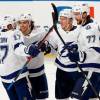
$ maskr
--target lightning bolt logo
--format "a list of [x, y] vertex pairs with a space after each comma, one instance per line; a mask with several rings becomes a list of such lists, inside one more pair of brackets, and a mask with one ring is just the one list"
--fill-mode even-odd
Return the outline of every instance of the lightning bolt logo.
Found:
[[[83, 89], [82, 96], [86, 90], [88, 85], [88, 81], [86, 80], [85, 80], [82, 87], [83, 87]], [[91, 78], [93, 71], [89, 71], [87, 77], [89, 80]]]
[[83, 87], [83, 90], [82, 95], [83, 95], [87, 88], [88, 83], [86, 79], [85, 81], [82, 87]]

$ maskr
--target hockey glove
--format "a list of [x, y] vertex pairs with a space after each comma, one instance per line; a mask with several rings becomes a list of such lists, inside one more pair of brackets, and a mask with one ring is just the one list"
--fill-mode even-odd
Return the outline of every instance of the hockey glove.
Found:
[[[63, 47], [62, 52], [61, 50], [60, 54], [62, 57], [67, 57], [68, 56], [68, 52], [71, 52], [71, 49], [73, 52], [74, 48], [77, 52], [78, 46], [75, 44], [71, 44], [74, 42], [69, 42], [65, 43], [65, 45]], [[64, 54], [67, 49], [67, 53], [63, 56], [62, 56], [63, 54], [63, 52]]]
[[81, 61], [79, 62], [84, 62], [86, 58], [86, 53], [81, 51], [78, 51], [78, 45], [76, 44], [72, 44], [68, 46], [68, 54], [67, 55], [71, 62], [76, 62]]
[[76, 62], [80, 60], [79, 57], [79, 52], [77, 51], [73, 51], [72, 53], [72, 51], [68, 53], [68, 58], [69, 58], [71, 62]]
[[48, 42], [45, 42], [44, 44], [43, 42], [40, 48], [41, 51], [46, 53], [43, 54], [45, 55], [51, 52], [51, 48]]
[[33, 57], [36, 57], [40, 52], [37, 46], [33, 44], [31, 44], [25, 48], [25, 53], [28, 54]]

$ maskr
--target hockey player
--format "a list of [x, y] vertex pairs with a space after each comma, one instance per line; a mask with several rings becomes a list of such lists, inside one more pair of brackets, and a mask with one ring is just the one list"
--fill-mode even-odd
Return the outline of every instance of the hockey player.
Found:
[[2, 30], [2, 31], [15, 30], [16, 29], [15, 18], [14, 18], [10, 16], [4, 16], [3, 20], [2, 21], [2, 26], [1, 24], [2, 28], [1, 26]]
[[[80, 57], [79, 55], [81, 50], [81, 52], [85, 52], [86, 54], [85, 59], [84, 57], [84, 62], [82, 63], [80, 63], [80, 67], [84, 70], [84, 72], [87, 76], [87, 77], [90, 81], [92, 84], [92, 85], [95, 89], [97, 93], [97, 96], [94, 92], [90, 85], [84, 77], [79, 78], [79, 79], [76, 84], [72, 92], [70, 100], [89, 100], [90, 98], [94, 98], [94, 100], [97, 100], [95, 99], [99, 97], [98, 96], [100, 89], [100, 67], [99, 69], [100, 65], [100, 26], [90, 17], [89, 12], [89, 8], [87, 4], [83, 4], [80, 6], [75, 6], [77, 7], [73, 8], [73, 12], [75, 17], [77, 21], [77, 24], [81, 26], [79, 27], [80, 31], [80, 34], [78, 40], [78, 46], [75, 46], [79, 49], [75, 51], [72, 50], [72, 52], [69, 52], [69, 59], [73, 62], [80, 62]], [[82, 73], [83, 75], [83, 72]]]
[[[33, 99], [29, 90], [28, 84], [26, 83], [28, 83], [27, 79], [29, 74], [28, 73], [27, 67], [25, 67], [24, 65], [27, 60], [26, 57], [31, 57], [29, 56], [33, 57], [37, 56], [39, 53], [39, 49], [38, 51], [37, 47], [32, 44], [31, 44], [27, 46], [24, 45], [23, 38], [19, 33], [15, 33], [14, 31], [10, 30], [9, 31], [1, 32], [0, 33], [0, 74], [2, 82], [5, 88], [10, 99], [11, 100], [35, 100], [34, 97]], [[15, 82], [14, 80], [18, 74], [21, 70], [23, 70], [21, 74], [19, 76]], [[13, 85], [10, 89], [9, 87], [12, 82], [13, 82]], [[5, 30], [7, 30], [6, 27]], [[23, 67], [24, 66], [24, 69]]]
[[58, 54], [55, 61], [57, 67], [56, 76], [55, 91], [55, 95], [56, 99], [63, 100], [68, 100], [68, 98], [70, 95], [70, 94], [72, 91], [76, 81], [78, 78], [77, 68], [75, 64], [69, 60], [68, 56], [67, 58], [68, 50], [64, 47], [68, 47], [67, 46], [74, 43], [75, 42], [77, 42], [77, 38], [79, 34], [78, 33], [78, 29], [77, 31], [76, 26], [73, 26], [73, 17], [72, 10], [70, 9], [66, 9], [62, 10], [59, 14], [59, 23], [61, 24], [57, 24], [57, 27], [60, 34], [64, 41], [65, 41], [66, 45], [64, 45], [55, 31], [52, 31], [55, 33], [51, 34], [50, 33], [49, 42], [52, 46], [53, 48], [57, 50]]
[[[48, 96], [48, 90], [47, 79], [45, 74], [44, 63], [44, 56], [43, 52], [40, 52], [39, 55], [38, 55], [31, 60], [28, 65], [29, 73], [29, 77], [32, 87], [32, 93], [34, 97], [34, 92], [35, 94], [36, 100], [45, 100]], [[26, 46], [32, 43], [36, 45], [41, 41], [47, 32], [43, 29], [40, 27], [38, 27], [34, 26], [34, 22], [33, 22], [31, 14], [23, 14], [21, 15], [20, 16], [20, 17], [18, 21], [19, 29], [20, 27], [21, 34], [23, 34], [24, 42]]]

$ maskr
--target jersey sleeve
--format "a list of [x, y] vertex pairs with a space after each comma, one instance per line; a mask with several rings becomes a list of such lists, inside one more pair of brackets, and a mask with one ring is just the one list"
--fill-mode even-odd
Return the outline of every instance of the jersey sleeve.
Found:
[[29, 55], [25, 53], [25, 51], [26, 45], [25, 47], [23, 37], [19, 32], [15, 32], [13, 35], [13, 47], [15, 54], [20, 56], [24, 56], [28, 57]]
[[100, 34], [99, 25], [97, 24], [93, 24], [95, 25], [89, 26], [87, 27], [92, 29], [88, 30], [83, 31], [85, 30], [83, 30], [79, 37], [79, 42], [80, 50], [87, 52], [86, 53], [86, 61], [84, 62], [89, 63], [98, 63], [100, 58]]
[[58, 35], [57, 37], [56, 33], [54, 29], [49, 36], [48, 39], [48, 40], [51, 45], [52, 49], [55, 49], [55, 51], [58, 47]]

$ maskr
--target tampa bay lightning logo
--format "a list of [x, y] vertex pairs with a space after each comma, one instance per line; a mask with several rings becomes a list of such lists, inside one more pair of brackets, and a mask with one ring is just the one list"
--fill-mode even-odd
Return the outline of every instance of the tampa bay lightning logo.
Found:
[[60, 56], [63, 57], [67, 57], [68, 51], [69, 46], [74, 42], [67, 42], [67, 44], [66, 42], [64, 46], [63, 46], [61, 51], [60, 52]]

